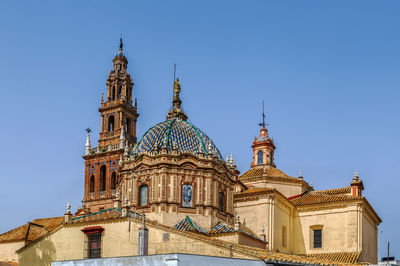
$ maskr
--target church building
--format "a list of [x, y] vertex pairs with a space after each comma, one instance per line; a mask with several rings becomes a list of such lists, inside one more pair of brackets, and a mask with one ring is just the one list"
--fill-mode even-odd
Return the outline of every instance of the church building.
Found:
[[[188, 115], [183, 111], [181, 98], [182, 88], [178, 78], [174, 82], [171, 107], [163, 120], [146, 131], [139, 139], [136, 135], [136, 125], [139, 115], [133, 92], [134, 81], [127, 71], [128, 63], [121, 40], [119, 50], [113, 60], [113, 66], [106, 83], [106, 97], [102, 96], [99, 110], [100, 116], [100, 135], [97, 147], [92, 147], [88, 128], [85, 150], [83, 157], [85, 168], [82, 206], [73, 214], [69, 204], [63, 219], [58, 218], [57, 226], [48, 227], [35, 224], [41, 228], [34, 237], [27, 239], [14, 237], [20, 227], [0, 235], [0, 260], [18, 261], [20, 265], [50, 265], [52, 261], [74, 260], [158, 254], [181, 253], [258, 260], [273, 263], [339, 265], [377, 262], [377, 231], [381, 220], [373, 208], [362, 194], [364, 187], [361, 179], [356, 172], [344, 186], [327, 190], [317, 190], [303, 178], [301, 173], [296, 177], [289, 176], [277, 168], [274, 161], [275, 143], [270, 137], [264, 120], [255, 140], [245, 140], [253, 152], [253, 157], [249, 159], [250, 168], [240, 173], [232, 156], [224, 158], [217, 146], [206, 133], [188, 121]], [[9, 244], [15, 242], [21, 243], [15, 246]]]

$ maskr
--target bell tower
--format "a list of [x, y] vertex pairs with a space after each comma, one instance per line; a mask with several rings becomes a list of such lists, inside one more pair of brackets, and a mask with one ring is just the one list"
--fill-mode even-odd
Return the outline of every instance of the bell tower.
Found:
[[252, 146], [253, 152], [253, 162], [251, 163], [251, 167], [254, 167], [258, 165], [276, 167], [274, 163], [274, 154], [275, 146], [272, 139], [269, 138], [268, 131], [266, 127], [264, 109], [264, 101], [263, 104], [263, 113], [262, 111], [263, 122], [258, 124], [261, 126], [260, 135], [254, 139]]
[[99, 142], [99, 146], [104, 146], [110, 144], [115, 144], [119, 143], [122, 130], [124, 130], [125, 137], [128, 144], [132, 144], [136, 143], [136, 123], [138, 115], [137, 110], [137, 103], [136, 98], [133, 106], [132, 97], [132, 88], [134, 84], [131, 77], [127, 72], [128, 61], [123, 52], [123, 48], [122, 37], [120, 40], [120, 48], [113, 60], [113, 68], [110, 72], [107, 82], [107, 96], [104, 102], [104, 97], [102, 97], [101, 106], [99, 109], [101, 116], [101, 129]]
[[120, 179], [118, 170], [119, 160], [122, 157], [123, 153], [136, 143], [136, 124], [138, 116], [136, 98], [133, 104], [133, 96], [132, 89], [134, 84], [131, 77], [127, 72], [128, 61], [123, 52], [123, 44], [121, 37], [119, 49], [113, 60], [113, 69], [111, 70], [106, 83], [107, 89], [107, 96], [105, 100], [103, 94], [99, 110], [101, 119], [98, 146], [91, 148], [90, 135], [91, 130], [87, 128], [87, 136], [84, 159], [85, 159], [85, 182], [83, 204], [83, 208], [91, 212], [113, 207], [113, 200], [116, 196], [116, 190]]

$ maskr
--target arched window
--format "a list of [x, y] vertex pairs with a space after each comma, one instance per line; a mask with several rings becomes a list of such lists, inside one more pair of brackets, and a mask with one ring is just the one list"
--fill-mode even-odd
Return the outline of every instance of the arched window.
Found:
[[258, 151], [257, 156], [257, 164], [263, 164], [263, 151]]
[[106, 189], [106, 167], [104, 164], [102, 167], [101, 165], [100, 172], [100, 191], [105, 191]]
[[129, 135], [131, 128], [131, 120], [132, 119], [128, 118], [126, 120], [126, 131]]
[[112, 100], [115, 100], [115, 85], [112, 85], [112, 97], [111, 95]]
[[225, 209], [224, 202], [225, 197], [223, 192], [220, 192], [219, 195], [219, 210], [220, 212], [224, 212], [224, 207]]
[[113, 172], [111, 176], [111, 189], [114, 190], [116, 189], [117, 181], [117, 179], [116, 172]]
[[90, 182], [89, 186], [90, 188], [89, 189], [90, 193], [93, 193], [94, 191], [94, 185], [95, 179], [94, 181], [94, 176], [93, 174], [90, 178]]
[[108, 131], [111, 132], [109, 131], [114, 131], [114, 117], [112, 114], [110, 117], [109, 115], [108, 122]]
[[121, 95], [122, 86], [118, 86], [118, 92], [117, 90], [118, 94], [117, 92], [117, 98], [120, 99]]
[[147, 185], [143, 185], [139, 187], [139, 205], [140, 207], [147, 206], [148, 202], [148, 187]]
[[193, 190], [192, 186], [188, 184], [184, 184], [182, 187], [182, 206], [185, 207], [192, 207]]

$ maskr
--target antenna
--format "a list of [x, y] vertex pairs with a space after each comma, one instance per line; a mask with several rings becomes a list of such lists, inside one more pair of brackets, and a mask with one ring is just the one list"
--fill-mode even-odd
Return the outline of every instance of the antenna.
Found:
[[265, 122], [265, 116], [266, 118], [264, 111], [264, 99], [262, 102], [262, 121], [264, 122], [260, 123], [259, 122], [259, 126], [262, 126], [264, 129], [267, 124]]

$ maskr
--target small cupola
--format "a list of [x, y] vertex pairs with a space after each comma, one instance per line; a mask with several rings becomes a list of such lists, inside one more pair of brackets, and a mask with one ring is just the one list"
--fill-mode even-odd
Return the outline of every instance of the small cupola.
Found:
[[260, 135], [254, 139], [252, 146], [253, 152], [253, 161], [250, 166], [253, 167], [260, 165], [267, 166], [276, 167], [274, 163], [274, 154], [275, 146], [272, 139], [269, 137], [267, 128], [266, 127], [264, 109], [264, 101], [263, 104], [263, 111], [262, 116], [264, 121], [258, 125], [261, 126]]

